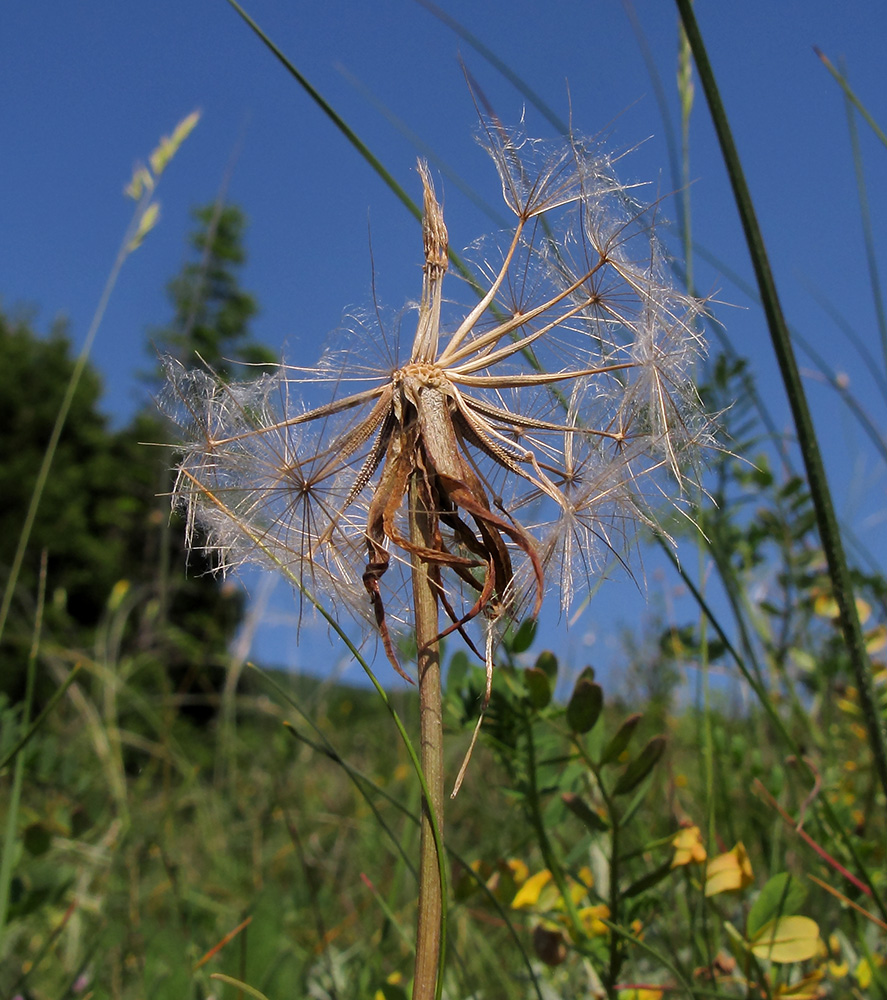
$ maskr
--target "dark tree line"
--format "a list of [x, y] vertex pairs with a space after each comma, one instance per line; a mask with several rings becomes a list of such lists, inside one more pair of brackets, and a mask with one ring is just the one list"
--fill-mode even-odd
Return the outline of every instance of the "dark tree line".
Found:
[[[143, 658], [145, 685], [188, 696], [210, 694], [221, 685], [228, 646], [243, 616], [243, 596], [240, 589], [213, 576], [194, 554], [186, 571], [181, 525], [171, 522], [168, 501], [173, 450], [145, 446], [144, 442], [167, 442], [169, 432], [150, 400], [123, 429], [115, 430], [101, 410], [101, 380], [94, 368], [87, 368], [79, 385], [42, 498], [0, 650], [0, 692], [14, 701], [22, 696], [27, 658], [33, 635], [41, 553], [47, 554], [46, 598], [38, 698], [58, 683], [46, 664], [94, 656], [101, 628], [124, 600], [128, 607], [116, 654]], [[191, 237], [192, 257], [168, 287], [173, 316], [168, 326], [150, 332], [151, 349], [196, 364], [196, 355], [228, 377], [243, 377], [242, 363], [271, 362], [271, 354], [253, 340], [249, 324], [259, 310], [255, 299], [239, 286], [239, 270], [245, 261], [243, 213], [236, 207], [211, 205], [193, 211], [196, 227]], [[5, 587], [41, 461], [75, 363], [66, 326], [58, 323], [45, 338], [38, 335], [30, 317], [0, 315], [0, 584]]]

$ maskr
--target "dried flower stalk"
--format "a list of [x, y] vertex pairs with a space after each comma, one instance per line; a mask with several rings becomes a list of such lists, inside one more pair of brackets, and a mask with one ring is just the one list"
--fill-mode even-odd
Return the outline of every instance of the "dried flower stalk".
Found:
[[[538, 611], [546, 582], [556, 582], [565, 610], [599, 567], [602, 554], [621, 553], [639, 523], [651, 522], [649, 493], [664, 493], [660, 471], [671, 472], [678, 484], [708, 433], [690, 376], [702, 343], [696, 330], [701, 303], [670, 286], [654, 231], [655, 210], [641, 208], [618, 181], [604, 152], [574, 140], [555, 151], [490, 125], [483, 133], [516, 223], [505, 244], [478, 266], [487, 281], [479, 301], [445, 334], [442, 285], [447, 268], [447, 232], [428, 172], [420, 163], [425, 199], [425, 268], [416, 328], [408, 351], [386, 359], [379, 331], [357, 326], [345, 348], [327, 351], [314, 369], [287, 365], [250, 383], [225, 385], [210, 372], [186, 370], [171, 360], [166, 405], [182, 429], [185, 444], [173, 502], [187, 512], [190, 541], [219, 552], [223, 568], [269, 557], [304, 585], [374, 622], [389, 658], [401, 674], [391, 635], [414, 628], [409, 582], [413, 557], [428, 565], [447, 624], [442, 634], [457, 631], [477, 650], [527, 606]], [[409, 484], [435, 521], [429, 545], [408, 536]], [[321, 385], [331, 388], [328, 400], [311, 406], [310, 396]]]
[[[256, 559], [282, 569], [300, 586], [372, 623], [393, 666], [405, 678], [392, 635], [409, 630], [417, 634], [426, 769], [433, 813], [442, 820], [438, 639], [457, 631], [486, 664], [488, 701], [496, 638], [527, 607], [538, 613], [546, 583], [555, 583], [565, 610], [582, 594], [606, 555], [620, 555], [640, 524], [653, 524], [650, 494], [673, 498], [709, 433], [692, 380], [692, 365], [703, 348], [696, 326], [703, 304], [671, 286], [654, 231], [655, 207], [642, 207], [615, 175], [610, 157], [597, 146], [575, 139], [550, 147], [489, 123], [481, 138], [494, 161], [515, 226], [477, 265], [479, 301], [445, 324], [442, 283], [448, 267], [448, 234], [428, 170], [419, 164], [424, 193], [424, 270], [417, 324], [407, 350], [385, 354], [385, 332], [358, 324], [343, 349], [327, 351], [314, 368], [286, 365], [247, 384], [226, 384], [212, 374], [168, 362], [167, 408], [182, 429], [183, 453], [172, 503], [186, 512], [189, 541], [218, 553], [222, 569]], [[423, 908], [437, 921], [440, 888], [427, 814], [423, 828]], [[415, 987], [431, 996], [437, 967], [437, 943], [420, 943]]]

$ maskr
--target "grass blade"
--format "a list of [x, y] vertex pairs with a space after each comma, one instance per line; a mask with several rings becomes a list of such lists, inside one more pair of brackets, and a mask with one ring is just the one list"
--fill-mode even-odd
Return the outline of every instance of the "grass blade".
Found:
[[818, 47], [814, 46], [814, 51], [843, 90], [847, 98], [857, 109], [880, 141], [887, 147], [887, 136], [877, 124], [874, 119], [852, 89], [843, 74], [837, 70], [828, 58]]
[[887, 795], [887, 742], [875, 695], [871, 667], [855, 603], [853, 587], [822, 458], [802, 382], [754, 207], [715, 78], [690, 0], [675, 0], [693, 53], [699, 78], [711, 113], [751, 256], [774, 348], [793, 417], [815, 508], [817, 521], [846, 643], [858, 689], [870, 746], [881, 787]]

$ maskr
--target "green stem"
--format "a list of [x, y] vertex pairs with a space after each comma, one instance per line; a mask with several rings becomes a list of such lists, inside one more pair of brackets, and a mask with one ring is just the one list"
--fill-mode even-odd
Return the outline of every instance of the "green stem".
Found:
[[887, 739], [880, 719], [869, 660], [856, 608], [852, 583], [819, 447], [788, 330], [751, 198], [716, 82], [693, 10], [692, 0], [675, 0], [694, 56], [700, 81], [704, 90], [730, 179], [752, 260], [771, 337], [797, 432], [798, 441], [813, 499], [819, 531], [840, 616], [840, 620], [858, 691], [876, 769], [882, 788], [887, 795]]
[[[444, 791], [442, 706], [438, 608], [436, 592], [425, 561], [414, 555], [412, 561], [412, 576], [416, 633], [420, 718], [420, 755], [427, 791], [422, 802], [417, 933], [413, 1000], [431, 1000], [440, 993], [443, 952], [444, 908], [442, 866], [442, 842]], [[427, 510], [414, 483], [410, 491], [410, 533], [412, 542], [426, 549], [433, 547], [433, 514]]]
[[[618, 925], [621, 921], [619, 883], [621, 875], [620, 868], [620, 817], [612, 802], [605, 797], [612, 826], [611, 831], [609, 878], [609, 907], [610, 911], [609, 920]], [[622, 939], [611, 932], [609, 942], [609, 960], [606, 978], [604, 983], [608, 996], [616, 997], [615, 985], [617, 981], [622, 962], [623, 952]], [[596, 776], [601, 787], [600, 777]]]

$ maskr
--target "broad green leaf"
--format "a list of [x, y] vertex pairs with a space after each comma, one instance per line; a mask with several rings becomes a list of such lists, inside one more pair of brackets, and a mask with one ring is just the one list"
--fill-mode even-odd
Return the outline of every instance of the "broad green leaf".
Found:
[[469, 659], [467, 654], [463, 650], [459, 650], [451, 658], [448, 666], [446, 682], [446, 688], [448, 695], [460, 692], [469, 668]]
[[802, 916], [786, 916], [770, 922], [764, 926], [750, 943], [750, 949], [757, 958], [764, 959], [777, 963], [791, 963], [803, 961], [814, 957], [819, 950], [820, 938], [819, 928], [816, 922], [810, 918]]
[[787, 873], [779, 873], [768, 880], [749, 912], [746, 927], [747, 937], [752, 940], [762, 927], [769, 922], [781, 916], [796, 913], [802, 905], [807, 895], [807, 889], [799, 879]]
[[536, 709], [543, 709], [550, 703], [552, 695], [551, 686], [547, 675], [541, 670], [535, 667], [525, 669], [524, 678], [530, 703]]
[[527, 618], [519, 627], [514, 634], [510, 644], [512, 652], [518, 654], [524, 652], [529, 648], [533, 641], [536, 633], [537, 624], [534, 618]]
[[621, 755], [627, 748], [634, 733], [642, 717], [639, 712], [628, 717], [622, 724], [604, 750], [600, 761], [601, 765], [609, 764], [617, 761]]
[[603, 705], [603, 692], [600, 686], [581, 676], [577, 682], [566, 709], [566, 720], [572, 732], [577, 733], [585, 733], [590, 731], [598, 721]]
[[592, 832], [604, 832], [610, 829], [608, 822], [576, 795], [572, 793], [564, 793], [561, 797], [563, 804]]
[[558, 663], [556, 656], [551, 651], [545, 650], [540, 653], [535, 664], [536, 668], [541, 670], [546, 674], [553, 685], [557, 677]]
[[46, 853], [49, 849], [51, 845], [52, 836], [48, 827], [41, 822], [30, 824], [24, 831], [23, 836], [23, 840], [26, 851], [33, 856], [40, 856]]
[[652, 770], [664, 752], [667, 739], [663, 736], [655, 736], [647, 743], [638, 756], [630, 762], [618, 780], [613, 790], [613, 794], [619, 795], [628, 793], [635, 789]]

